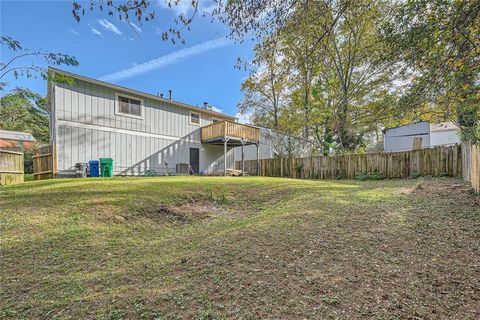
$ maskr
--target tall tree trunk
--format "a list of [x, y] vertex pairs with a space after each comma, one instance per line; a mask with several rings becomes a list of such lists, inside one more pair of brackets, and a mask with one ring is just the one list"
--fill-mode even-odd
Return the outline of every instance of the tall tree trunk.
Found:
[[304, 140], [309, 138], [309, 120], [310, 122], [309, 115], [309, 86], [308, 81], [309, 83], [308, 77], [307, 75], [305, 83], [304, 96], [304, 119], [303, 136]]
[[346, 94], [344, 92], [340, 105], [339, 111], [337, 117], [337, 135], [339, 140], [340, 150], [345, 151], [350, 148], [349, 143], [349, 136], [347, 120], [348, 105], [347, 98]]
[[278, 117], [279, 119], [278, 110], [278, 101], [276, 97], [274, 97], [273, 102], [273, 107], [274, 125], [274, 129], [279, 129], [278, 126]]

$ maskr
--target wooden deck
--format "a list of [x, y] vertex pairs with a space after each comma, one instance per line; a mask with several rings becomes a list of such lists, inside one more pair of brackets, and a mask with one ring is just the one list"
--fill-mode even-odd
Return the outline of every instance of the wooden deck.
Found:
[[229, 145], [242, 144], [258, 144], [260, 137], [260, 129], [252, 126], [241, 124], [235, 122], [229, 121], [221, 121], [201, 128], [201, 139], [203, 143], [222, 144], [227, 141]]

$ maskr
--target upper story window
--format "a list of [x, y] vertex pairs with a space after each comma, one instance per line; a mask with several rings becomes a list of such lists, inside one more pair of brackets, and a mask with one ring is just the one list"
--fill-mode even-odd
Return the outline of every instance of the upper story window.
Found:
[[142, 111], [142, 107], [143, 103], [141, 99], [136, 98], [125, 95], [123, 95], [117, 94], [117, 102], [116, 113], [122, 115], [139, 118], [143, 118]]
[[212, 123], [216, 123], [221, 121], [218, 119], [212, 118]]
[[195, 112], [190, 112], [190, 124], [200, 125], [200, 114]]

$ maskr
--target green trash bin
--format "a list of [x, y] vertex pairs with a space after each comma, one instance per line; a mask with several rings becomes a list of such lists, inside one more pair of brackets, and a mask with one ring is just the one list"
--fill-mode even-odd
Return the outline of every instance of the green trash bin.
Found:
[[100, 158], [100, 176], [103, 177], [113, 177], [113, 159], [109, 158]]

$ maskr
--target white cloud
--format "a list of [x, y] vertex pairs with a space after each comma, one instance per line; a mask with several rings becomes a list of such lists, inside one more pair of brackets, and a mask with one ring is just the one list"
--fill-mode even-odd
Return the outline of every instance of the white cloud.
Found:
[[74, 29], [73, 28], [69, 28], [69, 30], [72, 34], [76, 35], [80, 35], [81, 34]]
[[218, 108], [214, 106], [212, 106], [212, 111], [218, 112], [219, 113], [223, 113], [223, 109]]
[[105, 19], [97, 19], [97, 22], [105, 29], [114, 33], [118, 35], [121, 35], [122, 33], [114, 24]]
[[129, 22], [129, 23], [134, 30], [138, 33], [142, 33], [143, 30], [137, 25], [135, 23], [131, 22]]
[[231, 43], [231, 41], [225, 38], [219, 38], [211, 40], [183, 49], [171, 53], [131, 67], [100, 77], [100, 80], [107, 81], [117, 81], [125, 79], [147, 72], [178, 62], [189, 57], [217, 48], [222, 47]]
[[248, 112], [244, 114], [237, 112], [235, 115], [236, 118], [238, 118], [238, 122], [246, 124], [251, 124], [251, 120], [252, 112]]
[[[186, 15], [192, 13], [194, 8], [193, 8], [191, 0], [178, 0], [178, 3], [175, 4], [176, 1], [170, 0], [157, 0], [157, 5], [165, 9], [169, 9], [174, 11], [176, 15]], [[212, 12], [217, 6], [215, 2], [211, 0], [198, 0], [197, 9], [198, 7], [198, 12], [207, 14]], [[170, 2], [171, 6], [168, 5]]]
[[[169, 0], [158, 0], [157, 2], [158, 6], [159, 6], [165, 9], [169, 9], [173, 10], [177, 15], [183, 14], [184, 16], [194, 9], [193, 8], [191, 2], [192, 1], [178, 0], [178, 3], [175, 4], [175, 1]], [[171, 6], [168, 6], [170, 2]]]
[[91, 32], [96, 35], [102, 35], [102, 33], [95, 28], [91, 26], [90, 25]]

